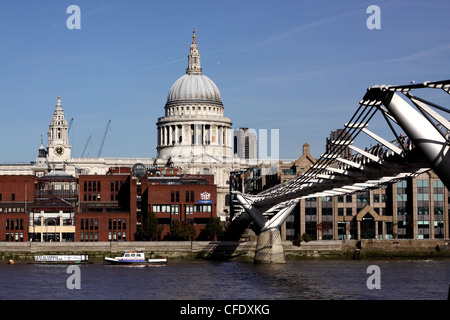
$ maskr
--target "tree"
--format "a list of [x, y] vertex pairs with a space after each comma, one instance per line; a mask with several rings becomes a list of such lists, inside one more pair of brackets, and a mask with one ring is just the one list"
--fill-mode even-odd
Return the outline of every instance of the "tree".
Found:
[[222, 226], [220, 222], [220, 218], [211, 218], [208, 222], [205, 229], [206, 235], [212, 240], [217, 240], [217, 238], [223, 235], [224, 231]]
[[154, 214], [155, 213], [150, 213], [147, 217], [143, 222], [141, 226], [141, 229], [138, 233], [137, 238], [140, 238], [141, 240], [148, 241], [152, 241], [160, 239], [163, 228], [163, 226], [159, 226], [158, 224], [158, 220]]
[[170, 238], [174, 240], [186, 240], [190, 241], [196, 237], [196, 232], [195, 227], [190, 223], [185, 222], [187, 221], [179, 221], [177, 220], [173, 222], [173, 223], [170, 230]]

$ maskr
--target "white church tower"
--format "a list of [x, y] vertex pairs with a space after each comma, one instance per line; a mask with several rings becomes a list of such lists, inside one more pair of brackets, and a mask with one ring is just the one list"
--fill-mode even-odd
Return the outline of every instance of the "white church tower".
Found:
[[57, 103], [55, 107], [54, 114], [49, 126], [48, 135], [47, 153], [48, 163], [61, 163], [71, 158], [71, 146], [68, 139], [68, 130], [69, 126], [67, 120], [65, 119], [60, 97], [58, 97]]

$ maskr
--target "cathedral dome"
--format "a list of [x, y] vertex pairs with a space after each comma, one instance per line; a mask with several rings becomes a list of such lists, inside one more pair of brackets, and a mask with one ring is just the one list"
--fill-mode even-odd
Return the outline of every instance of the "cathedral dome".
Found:
[[186, 70], [186, 74], [177, 79], [169, 91], [166, 105], [176, 104], [186, 102], [192, 103], [193, 102], [204, 102], [222, 105], [220, 91], [213, 81], [202, 73], [202, 69], [200, 63], [200, 56], [196, 42], [195, 30], [194, 29], [193, 39], [188, 57], [188, 66]]
[[221, 98], [220, 93], [218, 88], [212, 80], [206, 76], [202, 74], [187, 73], [174, 82], [170, 90], [167, 99], [167, 103], [175, 102], [190, 101], [199, 101], [221, 103]]

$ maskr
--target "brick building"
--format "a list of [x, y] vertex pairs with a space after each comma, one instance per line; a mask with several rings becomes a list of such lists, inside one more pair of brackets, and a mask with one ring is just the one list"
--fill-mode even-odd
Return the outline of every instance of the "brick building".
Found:
[[142, 221], [142, 217], [151, 212], [155, 213], [159, 223], [163, 228], [162, 236], [168, 235], [173, 221], [185, 221], [194, 225], [198, 237], [211, 217], [217, 217], [217, 190], [213, 175], [186, 175], [178, 168], [155, 168], [147, 172], [146, 168], [139, 174], [127, 167], [116, 167], [110, 169], [106, 175], [81, 175], [74, 177], [60, 168], [42, 176], [26, 175], [0, 175], [0, 241], [9, 241], [22, 242], [31, 241], [48, 242], [79, 241], [83, 242], [102, 241], [133, 241]]
[[141, 189], [142, 191], [142, 215], [153, 213], [158, 220], [158, 224], [163, 226], [162, 237], [167, 237], [170, 233], [170, 227], [174, 221], [186, 222], [192, 224], [195, 228], [197, 236], [200, 236], [206, 225], [211, 218], [217, 217], [217, 187], [214, 183], [214, 175], [195, 175], [183, 174], [181, 170], [177, 168], [165, 168], [161, 170], [157, 169], [149, 171], [146, 176], [142, 181]]

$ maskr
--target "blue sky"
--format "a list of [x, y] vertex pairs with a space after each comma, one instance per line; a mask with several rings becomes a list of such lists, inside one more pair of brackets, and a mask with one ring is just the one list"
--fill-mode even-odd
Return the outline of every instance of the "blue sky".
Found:
[[[232, 119], [233, 128], [280, 129], [280, 158], [299, 158], [304, 143], [309, 142], [313, 156], [318, 157], [325, 151], [325, 140], [331, 131], [342, 127], [351, 117], [368, 87], [378, 84], [404, 84], [413, 81], [442, 80], [450, 78], [450, 2], [446, 1], [237, 1], [146, 1], [142, 0], [122, 1], [17, 1], [0, 2], [0, 162], [29, 162], [36, 158], [42, 134], [45, 142], [48, 128], [58, 96], [60, 95], [67, 120], [74, 119], [69, 137], [73, 156], [80, 156], [89, 136], [93, 137], [86, 153], [96, 157], [108, 120], [112, 121], [102, 152], [103, 157], [154, 157], [156, 153], [156, 120], [164, 114], [164, 106], [170, 86], [185, 72], [193, 27], [196, 31], [203, 71], [219, 87], [227, 116]], [[81, 8], [81, 30], [71, 30], [66, 27], [67, 7], [74, 4]], [[369, 5], [377, 5], [381, 10], [381, 30], [369, 30], [365, 22], [371, 15], [365, 12]]]

